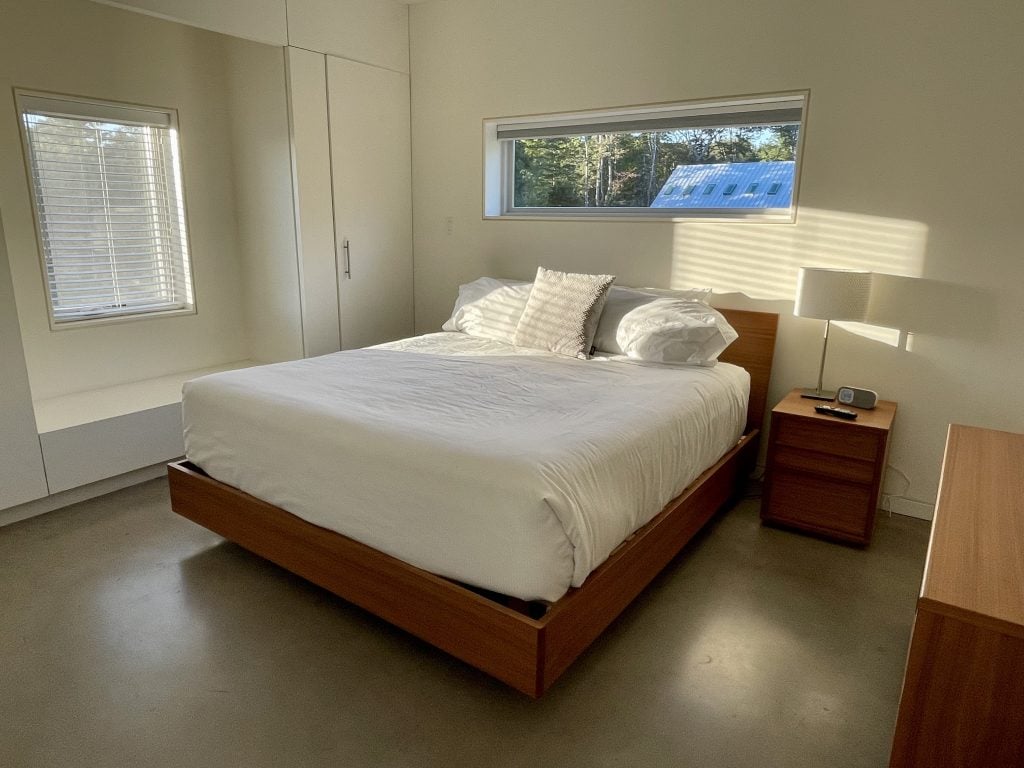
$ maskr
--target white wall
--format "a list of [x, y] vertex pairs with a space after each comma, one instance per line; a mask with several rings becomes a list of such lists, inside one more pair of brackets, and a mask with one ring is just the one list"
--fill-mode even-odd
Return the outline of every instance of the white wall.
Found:
[[48, 490], [35, 418], [33, 412], [16, 311], [16, 302], [9, 272], [2, 217], [0, 217], [0, 436], [0, 509], [34, 500], [46, 495]]
[[[5, 219], [10, 263], [33, 398], [39, 399], [243, 359], [247, 356], [240, 274], [222, 38], [218, 35], [81, 0], [21, 0], [5, 2], [0, 30], [0, 82], [6, 97], [0, 100], [0, 203]], [[179, 113], [185, 190], [198, 312], [192, 316], [144, 319], [99, 326], [52, 331], [49, 327], [42, 276], [11, 86], [177, 108]]]
[[303, 334], [295, 226], [284, 49], [234, 38], [224, 38], [227, 72], [227, 99], [233, 162], [233, 184], [237, 203], [238, 243], [244, 301], [247, 357], [260, 362], [276, 362], [303, 357]]
[[284, 0], [94, 0], [102, 3], [143, 13], [165, 19], [190, 24], [204, 29], [279, 46], [287, 45], [287, 22]]
[[405, 4], [388, 0], [255, 0], [93, 0], [102, 3], [112, 5], [226, 34], [280, 46], [288, 45], [347, 58], [400, 72], [409, 73], [408, 38], [408, 12]]
[[[780, 311], [783, 315], [770, 397], [776, 400], [792, 387], [815, 383], [821, 323], [790, 317], [796, 270], [801, 265], [850, 266], [919, 277], [941, 302], [943, 323], [923, 323], [907, 351], [840, 330], [835, 336], [825, 383], [864, 385], [899, 403], [885, 491], [927, 504], [934, 501], [946, 425], [952, 421], [1024, 431], [1024, 411], [1015, 400], [1015, 386], [1024, 379], [1021, 333], [1024, 322], [1024, 230], [1020, 225], [1024, 156], [1019, 135], [1024, 119], [1024, 50], [1018, 40], [1024, 25], [1024, 4], [1002, 2], [979, 5], [871, 0], [853, 5], [786, 0], [752, 3], [575, 0], [553, 3], [536, 0], [449, 0], [410, 7], [417, 328], [423, 332], [437, 329], [449, 311], [458, 283], [486, 274], [529, 278], [537, 265], [618, 274], [620, 283], [667, 286], [712, 285], [719, 303]], [[481, 119], [486, 118], [805, 88], [811, 89], [798, 222], [794, 225], [754, 225], [737, 223], [482, 221]], [[893, 508], [913, 513], [928, 507], [896, 499]]]
[[389, 0], [287, 0], [289, 45], [342, 57], [401, 72], [409, 73], [408, 24], [408, 12], [405, 5]]

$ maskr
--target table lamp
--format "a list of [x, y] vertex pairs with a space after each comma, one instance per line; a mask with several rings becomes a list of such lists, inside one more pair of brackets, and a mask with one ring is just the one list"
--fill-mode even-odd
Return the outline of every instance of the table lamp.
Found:
[[823, 375], [826, 357], [830, 324], [832, 320], [853, 321], [865, 321], [871, 286], [871, 273], [864, 271], [810, 267], [804, 267], [799, 270], [794, 316], [826, 320], [817, 387], [813, 389], [808, 388], [801, 391], [802, 397], [829, 401], [834, 400], [835, 392], [823, 390]]

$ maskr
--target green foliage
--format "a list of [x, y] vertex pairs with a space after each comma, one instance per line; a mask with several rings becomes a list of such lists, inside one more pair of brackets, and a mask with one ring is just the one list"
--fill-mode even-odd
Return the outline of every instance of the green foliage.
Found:
[[519, 207], [649, 207], [677, 165], [794, 160], [799, 126], [787, 125], [764, 128], [713, 128], [655, 132], [604, 134], [520, 140], [515, 141], [514, 206]]

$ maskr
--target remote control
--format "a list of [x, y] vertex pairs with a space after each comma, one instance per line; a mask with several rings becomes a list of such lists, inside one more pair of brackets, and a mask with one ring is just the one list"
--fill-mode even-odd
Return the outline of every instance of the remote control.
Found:
[[832, 416], [849, 420], [855, 420], [858, 415], [856, 412], [848, 409], [825, 405], [819, 405], [815, 407], [816, 412]]

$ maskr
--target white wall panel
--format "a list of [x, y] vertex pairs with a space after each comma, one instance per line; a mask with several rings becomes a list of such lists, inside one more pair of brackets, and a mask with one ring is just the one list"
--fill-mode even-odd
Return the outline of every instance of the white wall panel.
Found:
[[408, 8], [403, 4], [386, 0], [287, 0], [289, 45], [322, 52], [403, 72], [409, 72]]
[[286, 52], [289, 94], [289, 112], [292, 140], [292, 168], [295, 200], [294, 211], [299, 246], [298, 250], [302, 304], [302, 322], [305, 356], [314, 356], [340, 349], [334, 232], [327, 94], [326, 63], [324, 55], [289, 47]]
[[287, 86], [284, 49], [237, 39], [227, 39], [225, 43], [228, 67], [228, 99], [232, 141], [234, 186], [236, 191], [240, 262], [245, 305], [245, 324], [249, 357], [260, 362], [275, 362], [302, 357], [302, 326], [291, 166]]
[[13, 287], [9, 271], [2, 219], [0, 219], [0, 510], [45, 496], [47, 489], [21, 340]]
[[[342, 265], [338, 276], [342, 344], [345, 349], [358, 348], [410, 335], [413, 330], [411, 185], [409, 119], [409, 77], [404, 74], [328, 56], [328, 76], [336, 240], [336, 247]], [[346, 240], [350, 246], [347, 255], [344, 250]]]
[[184, 454], [180, 402], [106, 419], [90, 422], [64, 429], [43, 433], [39, 436], [51, 493], [56, 493], [180, 457]]
[[284, 0], [93, 0], [101, 3], [139, 12], [221, 33], [280, 46], [287, 45], [287, 26]]

